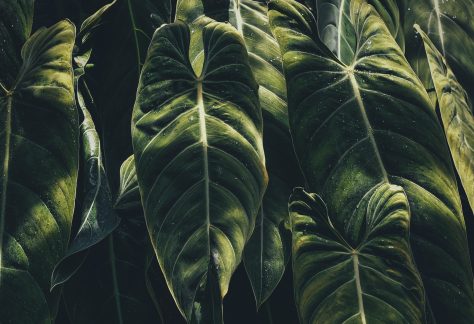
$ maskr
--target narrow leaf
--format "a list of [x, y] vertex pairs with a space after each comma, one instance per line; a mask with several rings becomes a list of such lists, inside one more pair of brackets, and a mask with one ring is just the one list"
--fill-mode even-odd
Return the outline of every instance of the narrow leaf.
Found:
[[[82, 155], [84, 185], [82, 199], [80, 225], [70, 245], [66, 254], [56, 266], [52, 274], [51, 289], [69, 279], [79, 268], [84, 261], [87, 255], [87, 250], [104, 239], [119, 225], [120, 219], [116, 214], [113, 208], [112, 198], [108, 185], [102, 160], [100, 140], [91, 116], [85, 105], [81, 92], [82, 91], [76, 90], [77, 102], [82, 111], [83, 121], [81, 125]], [[78, 80], [75, 82], [82, 82]]]
[[417, 24], [415, 28], [421, 36], [424, 42], [430, 68], [438, 99], [441, 118], [454, 162], [464, 188], [471, 207], [474, 212], [474, 117], [471, 102], [465, 91], [458, 81], [445, 59], [428, 37]]

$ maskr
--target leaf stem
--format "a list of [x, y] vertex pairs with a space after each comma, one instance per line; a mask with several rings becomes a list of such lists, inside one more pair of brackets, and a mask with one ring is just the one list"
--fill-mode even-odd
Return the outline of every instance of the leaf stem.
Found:
[[264, 305], [264, 306], [268, 321], [268, 324], [273, 324], [272, 311], [271, 312], [270, 300], [267, 300]]

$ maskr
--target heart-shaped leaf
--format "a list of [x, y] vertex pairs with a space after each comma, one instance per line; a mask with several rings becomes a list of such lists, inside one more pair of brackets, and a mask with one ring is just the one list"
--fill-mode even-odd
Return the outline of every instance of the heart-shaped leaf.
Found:
[[286, 97], [286, 86], [283, 74], [279, 47], [271, 32], [267, 15], [267, 0], [232, 0], [217, 4], [210, 0], [178, 0], [177, 18], [192, 24], [194, 33], [199, 33], [202, 27], [214, 20], [229, 21], [243, 37], [249, 56], [249, 62], [259, 87], [259, 97], [264, 123], [264, 145], [269, 176], [269, 184], [257, 220], [255, 230], [245, 249], [244, 262], [254, 293], [258, 308], [270, 296], [282, 277], [289, 257], [290, 235], [284, 224], [288, 217], [287, 201], [293, 187], [303, 185], [303, 180], [294, 153], [289, 132]]
[[374, 8], [363, 0], [352, 0], [350, 14], [357, 40], [356, 55], [350, 65], [346, 65], [334, 56], [318, 37], [316, 21], [306, 8], [292, 0], [270, 2], [270, 22], [281, 47], [288, 88], [290, 125], [295, 148], [310, 190], [324, 199], [336, 228], [344, 228], [357, 205], [371, 188], [382, 182], [398, 185], [404, 188], [408, 198], [412, 217], [410, 239], [416, 263], [422, 277], [428, 303], [438, 322], [470, 322], [474, 317], [474, 294], [465, 227], [456, 181], [446, 141], [426, 91], [404, 57], [402, 52]]
[[302, 188], [296, 188], [290, 199], [290, 208], [293, 238], [293, 260], [295, 293], [300, 316], [302, 323], [424, 323], [424, 293], [421, 279], [412, 258], [409, 241], [409, 230], [410, 218], [408, 201], [402, 187], [382, 183], [369, 190], [349, 217], [344, 228], [339, 229], [333, 224], [323, 201], [318, 195], [306, 193]]
[[193, 69], [189, 55], [190, 36], [189, 27], [181, 22], [162, 26], [155, 32], [142, 73], [134, 110], [132, 130], [137, 175], [148, 228], [157, 257], [170, 289], [182, 313], [188, 321], [199, 323], [220, 323], [222, 319], [221, 302], [227, 291], [231, 276], [241, 260], [242, 251], [254, 228], [256, 215], [267, 183], [262, 142], [262, 118], [257, 95], [258, 87], [251, 72], [246, 51], [242, 39], [233, 27], [224, 23], [211, 23], [204, 27], [202, 33], [205, 60], [202, 67]]
[[[13, 323], [50, 323], [54, 320], [57, 294], [50, 294], [49, 289], [52, 269], [67, 249], [74, 208], [78, 165], [78, 117], [74, 102], [72, 55], [76, 28], [68, 21], [62, 21], [51, 27], [38, 30], [24, 45], [21, 53], [22, 65], [18, 67], [11, 63], [21, 58], [0, 61], [1, 71], [9, 71], [1, 75], [2, 85], [0, 92], [0, 301], [0, 317], [3, 321]], [[17, 17], [20, 21], [24, 16], [19, 11]], [[8, 49], [9, 56], [16, 52], [12, 49]], [[16, 82], [8, 82], [14, 74]], [[14, 47], [20, 39], [10, 43]], [[17, 2], [21, 6], [27, 3]]]

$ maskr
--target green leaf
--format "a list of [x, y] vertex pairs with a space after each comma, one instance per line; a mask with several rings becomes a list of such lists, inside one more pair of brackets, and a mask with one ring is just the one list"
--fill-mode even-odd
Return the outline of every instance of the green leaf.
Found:
[[2, 0], [0, 3], [0, 10], [1, 14], [0, 21], [0, 82], [3, 86], [8, 88], [14, 84], [18, 72], [22, 64], [21, 56], [20, 52], [24, 44], [29, 37], [32, 29], [34, 5], [34, 0]]
[[98, 244], [89, 249], [88, 256], [78, 273], [64, 284], [62, 296], [65, 316], [68, 324], [100, 324], [107, 323], [122, 324], [141, 323], [146, 324], [151, 323], [164, 324], [160, 319], [160, 315], [148, 293], [147, 287], [145, 283], [145, 276], [148, 252], [151, 248], [142, 213], [123, 217], [119, 227], [109, 236]]
[[181, 21], [158, 28], [154, 35], [142, 73], [133, 115], [132, 132], [138, 180], [148, 228], [160, 266], [180, 310], [188, 321], [199, 323], [222, 323], [221, 299], [226, 294], [231, 276], [241, 260], [242, 251], [254, 228], [256, 217], [267, 181], [262, 142], [262, 119], [257, 96], [257, 85], [251, 72], [242, 39], [234, 28], [224, 23], [212, 23], [203, 28], [202, 36], [205, 52], [205, 62], [200, 75], [196, 74], [191, 65], [189, 54], [190, 33], [187, 25]]
[[[271, 32], [267, 15], [267, 0], [232, 0], [217, 4], [208, 0], [183, 0], [178, 2], [177, 18], [192, 24], [191, 31], [198, 35], [203, 27], [214, 19], [227, 21], [236, 28], [243, 38], [249, 55], [249, 62], [259, 87], [259, 96], [264, 124], [264, 145], [269, 176], [269, 184], [257, 220], [255, 230], [245, 249], [244, 262], [251, 283], [258, 308], [270, 296], [282, 277], [289, 259], [290, 235], [284, 224], [288, 217], [287, 202], [293, 187], [304, 183], [295, 157], [289, 132], [286, 97], [286, 86], [283, 74], [280, 50]], [[201, 52], [198, 57], [202, 56], [202, 46], [199, 42], [199, 37], [194, 35], [197, 41], [194, 47]]]
[[293, 1], [271, 1], [270, 20], [273, 31], [280, 43], [288, 87], [290, 125], [296, 152], [309, 188], [325, 200], [335, 228], [344, 228], [358, 203], [375, 185], [383, 182], [401, 186], [407, 194], [412, 215], [410, 240], [416, 263], [422, 277], [428, 303], [438, 322], [470, 322], [474, 317], [473, 279], [470, 264], [465, 227], [457, 185], [446, 141], [426, 91], [404, 57], [401, 50], [372, 6], [361, 0], [351, 0], [351, 18], [358, 41], [357, 54], [350, 66], [340, 62], [318, 38], [315, 20], [307, 9]]
[[439, 107], [441, 118], [454, 162], [465, 191], [472, 210], [474, 211], [474, 120], [471, 103], [465, 91], [460, 84], [445, 59], [428, 37], [417, 24], [416, 29], [423, 39], [430, 68], [438, 99]]
[[84, 95], [89, 95], [88, 87], [84, 80], [85, 69], [91, 52], [90, 48], [86, 43], [91, 32], [101, 22], [102, 16], [113, 3], [106, 5], [84, 21], [76, 41], [76, 46], [81, 54], [75, 52], [74, 59], [77, 67], [75, 71], [76, 102], [81, 110], [83, 119], [81, 126], [81, 164], [82, 174], [79, 183], [83, 187], [75, 201], [81, 200], [75, 213], [80, 217], [79, 226], [75, 232], [74, 237], [65, 255], [54, 269], [51, 281], [51, 289], [58, 285], [63, 283], [76, 273], [86, 258], [88, 253], [87, 249], [103, 240], [118, 226], [120, 220], [113, 209], [112, 199], [103, 163], [101, 144], [94, 122], [87, 107], [88, 104], [92, 105], [93, 101], [90, 97], [87, 105]]
[[302, 188], [296, 188], [290, 199], [290, 208], [293, 237], [293, 258], [295, 295], [302, 323], [424, 323], [424, 293], [422, 283], [411, 255], [409, 240], [410, 213], [407, 197], [401, 187], [384, 183], [376, 186], [367, 192], [358, 203], [343, 228], [336, 228], [323, 201], [318, 195], [306, 193]]
[[[51, 283], [51, 289], [58, 285], [63, 283], [69, 279], [79, 268], [87, 256], [87, 250], [104, 239], [119, 225], [120, 219], [113, 209], [112, 199], [103, 164], [102, 159], [100, 140], [91, 116], [85, 105], [81, 91], [77, 89], [76, 94], [77, 98], [77, 102], [83, 114], [83, 121], [81, 125], [82, 145], [82, 157], [84, 186], [83, 191], [81, 209], [81, 215], [80, 226], [76, 233], [74, 238], [69, 246], [67, 253], [56, 266], [53, 272]], [[76, 82], [81, 82], [81, 80], [76, 80]]]
[[[331, 50], [338, 59], [346, 64], [350, 64], [354, 57], [356, 49], [356, 41], [354, 29], [351, 22], [350, 13], [350, 0], [306, 0], [305, 2], [317, 18], [317, 24], [318, 34], [323, 43]], [[404, 36], [400, 21], [399, 9], [395, 0], [369, 0], [368, 3], [372, 4], [386, 24], [391, 33], [396, 39], [400, 46], [404, 48]]]
[[115, 208], [121, 210], [137, 209], [142, 210], [141, 201], [135, 164], [134, 156], [132, 155], [124, 161], [120, 169], [120, 184], [119, 189], [118, 196], [115, 203]]
[[4, 89], [0, 89], [0, 236], [0, 319], [13, 323], [51, 323], [55, 317], [56, 295], [48, 293], [52, 269], [67, 249], [74, 208], [78, 165], [78, 117], [74, 102], [72, 55], [76, 28], [68, 21], [62, 21], [51, 27], [38, 30], [24, 45], [22, 51], [23, 65], [17, 70], [12, 65], [5, 67], [10, 61], [0, 61], [3, 71], [7, 69], [9, 75], [16, 75], [16, 83], [3, 85]]
[[406, 55], [409, 61], [427, 88], [432, 88], [432, 81], [429, 67], [423, 47], [423, 42], [413, 29], [413, 24], [419, 24], [422, 30], [426, 31], [431, 40], [445, 58], [460, 82], [467, 91], [470, 97], [474, 99], [474, 87], [472, 81], [474, 77], [474, 65], [472, 61], [474, 54], [474, 26], [471, 21], [474, 16], [474, 5], [472, 0], [445, 1], [441, 0], [403, 0], [401, 7], [403, 13], [403, 23], [406, 42]]

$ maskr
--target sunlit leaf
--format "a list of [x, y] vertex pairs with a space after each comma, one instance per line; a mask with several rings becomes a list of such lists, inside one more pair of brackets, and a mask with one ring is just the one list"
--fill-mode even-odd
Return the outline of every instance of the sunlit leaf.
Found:
[[459, 83], [442, 55], [424, 32], [416, 24], [416, 29], [423, 39], [428, 60], [431, 72], [438, 99], [440, 114], [448, 142], [454, 162], [471, 207], [474, 212], [474, 117], [471, 103], [465, 91]]
[[318, 195], [306, 193], [301, 187], [296, 189], [291, 198], [290, 207], [293, 236], [293, 258], [295, 293], [302, 323], [424, 323], [424, 294], [421, 279], [412, 258], [409, 241], [409, 230], [410, 218], [408, 201], [402, 187], [381, 183], [367, 192], [347, 220], [346, 226], [340, 229], [335, 227], [324, 203]]
[[148, 228], [160, 265], [172, 293], [182, 313], [188, 321], [199, 323], [222, 323], [221, 302], [227, 291], [231, 276], [241, 260], [244, 245], [252, 233], [267, 180], [264, 162], [262, 135], [262, 118], [257, 95], [257, 85], [249, 67], [247, 54], [241, 38], [234, 28], [224, 23], [212, 23], [204, 27], [202, 35], [206, 59], [199, 75], [194, 71], [189, 56], [190, 33], [187, 24], [178, 22], [162, 26], [155, 32], [142, 73], [134, 110], [132, 129], [137, 175]]
[[[51, 27], [38, 30], [24, 45], [21, 53], [22, 65], [18, 68], [8, 60], [0, 62], [3, 71], [9, 72], [1, 75], [2, 83], [0, 91], [0, 302], [0, 318], [11, 323], [50, 323], [54, 320], [57, 295], [49, 292], [50, 281], [52, 269], [67, 249], [74, 208], [78, 165], [78, 118], [74, 100], [72, 56], [76, 28], [68, 21], [62, 21]], [[8, 81], [12, 75], [16, 75], [14, 84]], [[24, 17], [20, 11], [17, 16], [20, 20]], [[10, 49], [10, 55], [15, 52]]]

